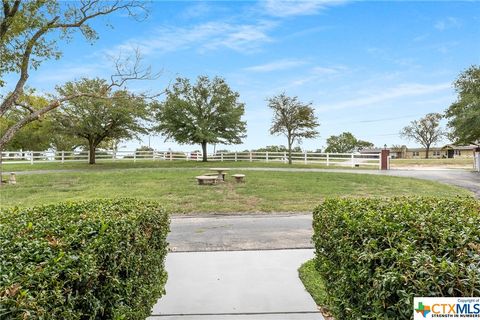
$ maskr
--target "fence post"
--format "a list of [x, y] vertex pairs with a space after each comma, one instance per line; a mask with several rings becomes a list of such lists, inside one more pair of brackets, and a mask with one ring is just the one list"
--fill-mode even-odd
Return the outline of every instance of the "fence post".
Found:
[[249, 155], [249, 161], [252, 162], [252, 153], [250, 150]]
[[170, 161], [174, 160], [173, 159], [173, 152], [170, 151], [169, 153], [170, 157]]
[[477, 172], [480, 172], [480, 149], [476, 149], [479, 151], [476, 151], [474, 155], [475, 167]]
[[326, 165], [329, 166], [329, 153], [327, 153], [326, 156]]
[[287, 163], [287, 156], [286, 151], [284, 151], [283, 160], [284, 158], [284, 163]]
[[134, 158], [134, 164], [136, 161], [136, 150], [134, 153], [133, 160]]
[[390, 151], [387, 149], [383, 149], [382, 151], [381, 149], [380, 160], [380, 170], [389, 170], [389, 163], [388, 159], [390, 154]]
[[90, 150], [88, 150], [87, 153], [87, 162], [89, 162], [90, 156]]
[[65, 159], [64, 152], [63, 150], [61, 153], [61, 163], [64, 164]]
[[187, 152], [185, 153], [186, 161], [189, 161], [189, 152]]
[[237, 162], [237, 151], [235, 151], [235, 162]]
[[354, 155], [352, 152], [351, 157], [351, 166], [352, 168], [355, 167]]
[[305, 151], [304, 154], [304, 164], [307, 164], [307, 151]]
[[266, 161], [268, 164], [269, 160], [269, 154], [267, 150], [266, 152]]
[[223, 155], [223, 151], [221, 154], [221, 160], [223, 163], [224, 160]]
[[30, 151], [31, 158], [30, 161], [31, 165], [35, 164], [34, 163], [34, 155], [33, 151]]

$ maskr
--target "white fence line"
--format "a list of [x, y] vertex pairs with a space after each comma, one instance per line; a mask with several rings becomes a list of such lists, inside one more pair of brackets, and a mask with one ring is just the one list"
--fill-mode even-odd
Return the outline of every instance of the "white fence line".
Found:
[[[349, 167], [364, 166], [375, 166], [380, 168], [380, 154], [342, 153], [325, 153], [303, 152], [292, 152], [292, 161], [295, 163], [310, 164], [323, 164], [327, 166], [345, 166]], [[54, 162], [62, 163], [71, 162], [88, 162], [89, 158], [89, 151], [6, 151], [2, 153], [2, 164], [23, 164], [28, 163], [33, 164], [37, 163]], [[114, 151], [110, 150], [104, 151], [96, 151], [96, 161], [131, 161], [135, 162], [139, 160], [172, 161], [202, 161], [202, 153], [198, 152], [166, 151]], [[208, 160], [212, 161], [233, 162], [246, 161], [250, 162], [283, 163], [288, 163], [288, 156], [287, 152], [220, 152], [215, 154], [207, 154]]]

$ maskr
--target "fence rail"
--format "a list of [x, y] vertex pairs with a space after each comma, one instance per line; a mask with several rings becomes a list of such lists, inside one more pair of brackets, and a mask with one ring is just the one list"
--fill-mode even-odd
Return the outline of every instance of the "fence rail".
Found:
[[[324, 153], [302, 152], [295, 152], [291, 154], [293, 163], [314, 164], [322, 164], [328, 166], [343, 166], [348, 167], [369, 166], [380, 167], [380, 154], [342, 153]], [[104, 150], [96, 152], [95, 156], [97, 161], [131, 161], [135, 162], [139, 160], [168, 161], [201, 161], [203, 157], [202, 153], [198, 152], [166, 151], [123, 151]], [[55, 162], [61, 163], [72, 162], [88, 162], [89, 158], [89, 151], [6, 151], [1, 153], [2, 164], [20, 164], [29, 163], [33, 165], [36, 163]], [[219, 152], [221, 153], [207, 154], [207, 159], [211, 161], [237, 162], [242, 161], [252, 162], [281, 163], [288, 163], [288, 154], [285, 152]]]

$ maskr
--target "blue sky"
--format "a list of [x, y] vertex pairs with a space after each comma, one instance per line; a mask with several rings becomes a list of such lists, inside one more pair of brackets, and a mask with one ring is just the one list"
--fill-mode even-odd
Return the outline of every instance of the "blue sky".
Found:
[[[94, 24], [101, 38], [92, 45], [87, 43], [78, 35], [71, 42], [59, 44], [65, 55], [58, 61], [45, 63], [31, 75], [29, 86], [51, 93], [56, 85], [85, 76], [107, 77], [113, 70], [107, 55], [131, 54], [133, 48], [139, 48], [144, 58], [144, 63], [156, 70], [163, 70], [159, 80], [130, 83], [129, 87], [135, 90], [162, 91], [177, 75], [193, 79], [199, 75], [223, 76], [246, 104], [247, 137], [242, 145], [225, 147], [233, 151], [285, 143], [285, 137], [271, 137], [268, 132], [272, 115], [264, 99], [284, 91], [289, 95], [298, 95], [301, 101], [312, 102], [320, 122], [320, 138], [304, 141], [302, 148], [313, 150], [325, 147], [325, 138], [347, 131], [378, 146], [397, 144], [417, 145], [399, 138], [398, 132], [411, 121], [431, 112], [443, 112], [456, 98], [451, 83], [462, 70], [473, 64], [480, 64], [480, 2], [424, 2], [382, 1], [369, 2], [327, 1], [265, 1], [221, 2], [156, 1], [151, 4], [150, 16], [144, 22], [137, 22], [121, 14], [98, 20]], [[152, 137], [151, 144], [158, 149], [194, 150], [198, 146], [179, 146], [160, 137]], [[148, 142], [146, 137], [143, 142], [131, 141], [123, 144], [128, 150]], [[114, 29], [106, 27], [105, 22], [112, 23]]]

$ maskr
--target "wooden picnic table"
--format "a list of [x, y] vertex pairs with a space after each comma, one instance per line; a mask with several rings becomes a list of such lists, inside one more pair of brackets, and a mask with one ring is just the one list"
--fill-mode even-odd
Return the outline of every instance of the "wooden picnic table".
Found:
[[218, 180], [220, 181], [224, 181], [223, 176], [224, 178], [224, 172], [226, 172], [232, 169], [228, 168], [210, 168], [210, 170], [215, 171], [219, 172], [218, 173]]

